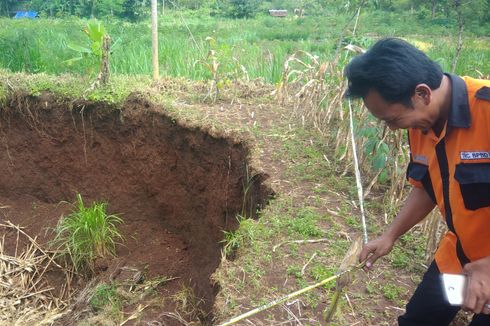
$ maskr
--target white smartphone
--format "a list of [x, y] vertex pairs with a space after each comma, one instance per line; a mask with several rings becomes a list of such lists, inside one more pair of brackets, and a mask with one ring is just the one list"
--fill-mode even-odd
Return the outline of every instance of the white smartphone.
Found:
[[450, 274], [442, 273], [442, 281], [445, 295], [448, 302], [452, 305], [463, 305], [463, 295], [466, 284], [466, 279], [465, 275], [455, 274]]

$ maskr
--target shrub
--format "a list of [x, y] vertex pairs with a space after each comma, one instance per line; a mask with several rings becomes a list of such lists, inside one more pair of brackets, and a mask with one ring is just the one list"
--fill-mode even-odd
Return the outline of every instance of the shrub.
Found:
[[116, 240], [122, 240], [122, 236], [117, 229], [117, 225], [123, 222], [117, 215], [107, 215], [106, 211], [107, 203], [94, 203], [89, 207], [85, 207], [81, 195], [78, 193], [74, 209], [70, 215], [61, 218], [55, 229], [55, 238], [52, 244], [59, 250], [61, 255], [67, 255], [71, 260], [75, 269], [78, 270], [88, 268], [93, 269], [93, 264], [96, 258], [111, 255], [115, 255]]

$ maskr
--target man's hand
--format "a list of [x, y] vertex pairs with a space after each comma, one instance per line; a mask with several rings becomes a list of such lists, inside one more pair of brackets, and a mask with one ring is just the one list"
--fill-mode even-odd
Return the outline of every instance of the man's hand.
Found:
[[463, 305], [463, 309], [472, 311], [477, 314], [481, 313], [489, 315], [490, 313], [490, 256], [482, 259], [466, 264], [462, 271], [467, 277], [467, 281]]
[[365, 270], [370, 269], [377, 259], [389, 253], [394, 245], [395, 240], [391, 237], [385, 234], [384, 234], [376, 239], [371, 241], [364, 245], [359, 257], [359, 261], [361, 262], [367, 259], [365, 267]]
[[370, 269], [377, 259], [385, 255], [390, 252], [396, 239], [397, 239], [425, 217], [434, 207], [434, 203], [425, 190], [414, 187], [408, 196], [401, 210], [390, 225], [380, 237], [364, 245], [359, 257], [360, 262], [367, 260], [365, 267], [365, 270]]

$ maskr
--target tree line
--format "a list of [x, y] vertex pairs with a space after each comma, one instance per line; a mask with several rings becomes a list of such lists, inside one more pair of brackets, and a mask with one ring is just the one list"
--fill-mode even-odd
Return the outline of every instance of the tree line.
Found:
[[[295, 9], [303, 9], [308, 15], [318, 15], [333, 10], [356, 8], [361, 3], [365, 3], [366, 10], [381, 11], [411, 11], [422, 17], [431, 19], [448, 18], [459, 10], [464, 16], [473, 21], [486, 22], [490, 20], [490, 0], [363, 0], [345, 0], [341, 1], [335, 0], [158, 0], [161, 6], [171, 9], [185, 9], [189, 10], [208, 9], [212, 15], [219, 15], [236, 18], [243, 18], [252, 17], [261, 12], [265, 12], [269, 9], [287, 9], [291, 11]], [[26, 0], [22, 1], [14, 0], [0, 0], [0, 16], [12, 16], [16, 10], [31, 10], [39, 12], [42, 16], [53, 17], [73, 16], [86, 17], [95, 17], [100, 18], [109, 16], [132, 20], [142, 19], [148, 16], [150, 8], [150, 0]]]
[[149, 0], [32, 0], [28, 1], [0, 0], [0, 15], [5, 16], [11, 16], [18, 10], [26, 10], [37, 11], [41, 16], [52, 17], [64, 17], [68, 16], [91, 17], [102, 17], [111, 16], [135, 20], [144, 17], [149, 5]]

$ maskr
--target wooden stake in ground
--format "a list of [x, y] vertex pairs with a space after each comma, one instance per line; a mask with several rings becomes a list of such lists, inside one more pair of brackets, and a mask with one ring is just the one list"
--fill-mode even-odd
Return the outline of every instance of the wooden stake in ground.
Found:
[[110, 48], [111, 40], [109, 36], [110, 35], [104, 35], [103, 39], [102, 48], [102, 53], [100, 71], [100, 83], [104, 86], [108, 84], [109, 83], [110, 75], [110, 63], [109, 59], [110, 53]]
[[158, 51], [158, 22], [157, 13], [158, 15], [157, 8], [157, 0], [151, 0], [151, 5], [152, 33], [152, 37], [153, 59], [153, 79], [155, 80], [159, 79], [159, 74]]

